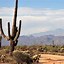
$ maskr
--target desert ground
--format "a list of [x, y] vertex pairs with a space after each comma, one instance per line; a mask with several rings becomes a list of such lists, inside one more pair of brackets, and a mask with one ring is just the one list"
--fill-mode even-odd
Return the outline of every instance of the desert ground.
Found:
[[[64, 56], [57, 55], [47, 54], [41, 54], [41, 56], [38, 64], [64, 64]], [[1, 64], [11, 64], [9, 63], [0, 63]], [[37, 64], [36, 62], [35, 64]]]
[[41, 56], [40, 61], [39, 59], [40, 64], [64, 64], [64, 56], [57, 55], [45, 54], [41, 54]]

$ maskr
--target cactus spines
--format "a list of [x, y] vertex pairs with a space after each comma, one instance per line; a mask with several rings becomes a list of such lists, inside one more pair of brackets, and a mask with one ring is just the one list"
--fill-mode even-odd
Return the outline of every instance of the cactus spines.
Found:
[[2, 19], [0, 19], [0, 27], [1, 33], [2, 35], [5, 39], [10, 41], [10, 45], [11, 49], [10, 52], [12, 53], [14, 51], [14, 47], [17, 45], [19, 36], [20, 35], [21, 27], [21, 19], [19, 23], [19, 29], [16, 25], [17, 15], [18, 4], [18, 0], [16, 0], [16, 3], [14, 13], [13, 23], [12, 28], [12, 36], [10, 33], [10, 22], [8, 22], [8, 36], [5, 35], [3, 31], [2, 24]]

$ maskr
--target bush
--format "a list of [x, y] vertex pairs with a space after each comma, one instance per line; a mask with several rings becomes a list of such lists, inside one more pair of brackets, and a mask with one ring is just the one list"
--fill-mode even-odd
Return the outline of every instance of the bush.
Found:
[[25, 53], [20, 52], [22, 51], [14, 51], [13, 53], [13, 57], [17, 62], [18, 64], [21, 63], [26, 62], [28, 64], [32, 64], [32, 62], [33, 62], [31, 57], [27, 54]]
[[62, 54], [64, 52], [64, 48], [61, 48], [60, 51]]

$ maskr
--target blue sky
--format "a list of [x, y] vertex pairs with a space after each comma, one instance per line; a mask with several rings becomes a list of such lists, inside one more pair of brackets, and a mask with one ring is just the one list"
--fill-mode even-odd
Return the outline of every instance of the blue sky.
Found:
[[[19, 0], [19, 6], [21, 7], [25, 7], [38, 8], [45, 8], [58, 9], [63, 9], [64, 7], [64, 0]], [[0, 7], [13, 7], [14, 5], [14, 1], [16, 0], [0, 0]]]
[[[35, 33], [44, 32], [54, 30], [59, 28], [64, 29], [64, 0], [19, 0], [18, 16], [17, 21], [17, 27], [20, 19], [22, 20], [22, 30], [21, 35], [27, 35]], [[3, 22], [3, 28], [6, 34], [7, 34], [7, 26], [8, 22], [10, 22], [12, 26], [12, 22], [11, 21], [13, 20], [13, 16], [14, 6], [15, 0], [0, 0], [0, 17], [2, 18]]]

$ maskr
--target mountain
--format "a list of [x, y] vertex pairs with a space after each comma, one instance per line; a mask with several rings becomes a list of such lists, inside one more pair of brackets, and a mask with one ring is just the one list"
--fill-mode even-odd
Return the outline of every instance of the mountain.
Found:
[[[43, 45], [41, 44], [52, 45], [54, 43], [56, 45], [64, 45], [64, 29], [56, 29], [58, 30], [44, 32], [34, 34], [27, 36], [24, 35], [19, 37], [18, 44], [19, 45]], [[2, 40], [2, 46], [7, 45], [9, 45], [9, 41], [6, 41], [3, 37]]]
[[46, 35], [50, 35], [59, 36], [64, 36], [64, 29], [59, 29], [61, 28], [55, 30], [44, 32], [43, 32], [32, 34], [33, 36], [38, 37]]
[[[50, 35], [47, 35], [38, 37], [30, 36], [20, 36], [18, 41], [18, 45], [41, 45], [43, 44], [46, 45], [44, 44], [48, 45], [52, 45], [54, 43], [56, 45], [64, 45], [64, 36], [56, 36]], [[2, 45], [9, 45], [9, 42], [7, 41], [3, 38], [2, 41]]]

